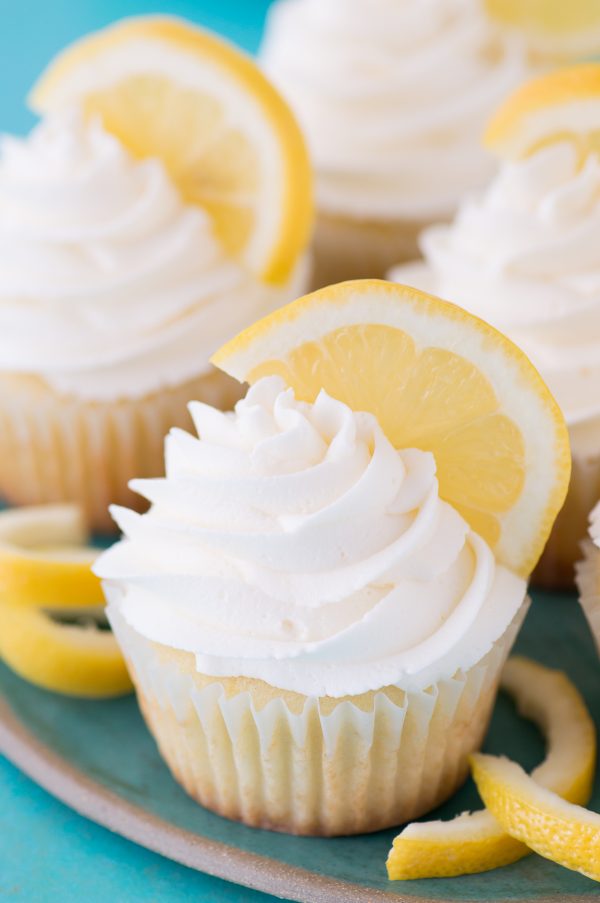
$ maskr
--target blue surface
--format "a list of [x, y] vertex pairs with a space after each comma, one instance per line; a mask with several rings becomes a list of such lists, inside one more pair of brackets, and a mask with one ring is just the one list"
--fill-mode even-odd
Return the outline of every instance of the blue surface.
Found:
[[[197, 903], [264, 903], [275, 899], [186, 869], [138, 847], [85, 820], [61, 805], [0, 757], [0, 898], [20, 903], [67, 903], [84, 900], [88, 903], [105, 903], [113, 898], [117, 903], [193, 901]], [[258, 47], [268, 0], [196, 0], [167, 0], [161, 3], [154, 0], [13, 0], [0, 0], [0, 132], [25, 133], [35, 120], [26, 107], [25, 97], [33, 82], [52, 55], [78, 36], [123, 16], [151, 12], [165, 12], [185, 16], [222, 33], [251, 52]]]
[[0, 760], [0, 899], [30, 903], [68, 903], [74, 901], [89, 903], [156, 901], [167, 903], [206, 903], [263, 903], [274, 898], [184, 868], [112, 834], [79, 816], [44, 792], [5, 760]]

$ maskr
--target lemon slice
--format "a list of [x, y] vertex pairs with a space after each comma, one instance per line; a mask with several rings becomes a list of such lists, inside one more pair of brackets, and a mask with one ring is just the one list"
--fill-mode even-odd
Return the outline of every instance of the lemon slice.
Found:
[[390, 440], [399, 448], [414, 447], [434, 452], [441, 493], [494, 548], [498, 559], [516, 572], [527, 576], [536, 564], [568, 487], [570, 457], [566, 426], [556, 403], [524, 354], [491, 327], [456, 306], [398, 284], [374, 280], [358, 280], [319, 290], [275, 312], [241, 333], [213, 356], [213, 363], [241, 381], [254, 382], [264, 375], [280, 374], [301, 400], [313, 401], [322, 388], [354, 410], [373, 412]]
[[83, 515], [77, 506], [67, 504], [38, 506], [0, 511], [0, 600], [7, 597], [13, 604], [46, 608], [79, 608], [105, 605], [100, 580], [91, 572], [91, 566], [99, 554], [98, 550], [85, 545], [88, 536]]
[[600, 64], [586, 63], [557, 70], [527, 82], [510, 95], [492, 118], [485, 133], [484, 142], [487, 147], [501, 157], [514, 160], [522, 158], [550, 144], [566, 140], [573, 142], [579, 149], [583, 158], [588, 152], [600, 152]]
[[123, 658], [112, 632], [99, 630], [90, 625], [81, 627], [56, 623], [44, 611], [25, 608], [2, 601], [0, 605], [0, 656], [14, 671], [27, 680], [48, 690], [81, 697], [98, 698], [122, 695], [131, 691], [132, 685]]
[[485, 6], [490, 16], [503, 24], [524, 34], [533, 52], [556, 60], [570, 59], [596, 53], [600, 44], [600, 5], [597, 0], [485, 0]]
[[[527, 659], [515, 656], [508, 661], [503, 672], [501, 686], [515, 699], [519, 713], [535, 722], [546, 737], [547, 755], [543, 763], [532, 772], [532, 777], [538, 785], [554, 792], [572, 803], [585, 804], [590, 799], [595, 770], [596, 750], [595, 726], [578, 691], [565, 674], [547, 668]], [[438, 821], [409, 824], [394, 840], [387, 862], [389, 878], [402, 880], [432, 877], [448, 877], [490, 870], [516, 861], [531, 852], [529, 847], [508, 834], [487, 810], [473, 813], [465, 813], [448, 822]]]
[[507, 759], [477, 753], [471, 757], [472, 774], [484, 803], [497, 820], [511, 836], [527, 844], [529, 848], [544, 857], [600, 882], [600, 814], [566, 801], [556, 794], [542, 787], [517, 764]]
[[0, 511], [0, 657], [21, 676], [46, 689], [78, 696], [99, 697], [119, 695], [132, 689], [123, 658], [112, 633], [96, 629], [91, 622], [88, 627], [55, 622], [45, 608], [77, 616], [94, 614], [105, 605], [100, 582], [90, 569], [99, 551], [85, 545], [88, 538], [83, 514], [77, 506], [65, 504], [30, 507]]
[[255, 274], [272, 283], [285, 283], [307, 245], [312, 223], [312, 192], [311, 171], [302, 135], [288, 107], [250, 58], [223, 41], [182, 20], [159, 16], [127, 19], [83, 39], [68, 48], [53, 61], [31, 92], [30, 103], [35, 112], [45, 114], [74, 105], [82, 105], [88, 114], [100, 116], [105, 127], [137, 158], [160, 157], [185, 200], [210, 212], [218, 236], [229, 253], [243, 258]]

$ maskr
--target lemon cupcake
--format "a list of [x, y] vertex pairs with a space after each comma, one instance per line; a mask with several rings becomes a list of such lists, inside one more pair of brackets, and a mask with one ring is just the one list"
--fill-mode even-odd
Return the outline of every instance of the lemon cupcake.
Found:
[[451, 217], [465, 191], [484, 185], [494, 171], [494, 159], [482, 149], [479, 140], [486, 118], [503, 97], [531, 71], [522, 38], [517, 31], [503, 31], [485, 12], [478, 0], [376, 0], [280, 0], [270, 11], [262, 53], [264, 67], [289, 100], [305, 130], [316, 173], [318, 217], [315, 244], [315, 286], [362, 276], [382, 276], [394, 262], [416, 257], [418, 233], [426, 224]]
[[480, 745], [491, 712], [499, 674], [526, 609], [526, 577], [538, 557], [566, 489], [569, 466], [568, 443], [560, 412], [529, 361], [503, 337], [454, 306], [386, 282], [348, 282], [308, 296], [256, 324], [219, 352], [214, 362], [252, 387], [230, 414], [193, 402], [191, 411], [200, 439], [176, 429], [166, 439], [167, 478], [132, 483], [153, 505], [145, 515], [114, 507], [112, 511], [125, 536], [99, 559], [95, 571], [103, 578], [111, 622], [129, 665], [144, 715], [173, 774], [196, 800], [221, 814], [257, 826], [298, 833], [330, 835], [372, 831], [419, 816], [446, 798], [467, 775], [467, 755]]
[[585, 534], [588, 514], [600, 494], [600, 346], [596, 334], [600, 316], [600, 270], [598, 248], [600, 221], [600, 156], [593, 139], [600, 122], [600, 64], [586, 64], [560, 70], [533, 81], [517, 91], [498, 112], [487, 132], [487, 143], [504, 160], [500, 172], [484, 192], [465, 201], [452, 224], [434, 226], [423, 233], [420, 244], [426, 261], [393, 269], [392, 277], [451, 299], [504, 331], [528, 354], [556, 396], [569, 425], [573, 458], [573, 475], [569, 494], [535, 578], [548, 587], [573, 585], [573, 566], [579, 555], [579, 544]]
[[0, 156], [0, 494], [18, 504], [70, 499], [82, 505], [91, 524], [100, 530], [113, 526], [106, 509], [110, 502], [135, 503], [126, 483], [132, 476], [161, 474], [163, 435], [172, 425], [190, 425], [186, 404], [195, 397], [218, 407], [229, 407], [241, 394], [238, 384], [212, 367], [208, 358], [226, 337], [298, 294], [306, 279], [306, 252], [311, 220], [311, 176], [302, 138], [289, 109], [251, 61], [227, 45], [182, 21], [145, 17], [120, 23], [71, 47], [52, 64], [33, 91], [32, 105], [44, 117], [27, 139], [3, 138]]

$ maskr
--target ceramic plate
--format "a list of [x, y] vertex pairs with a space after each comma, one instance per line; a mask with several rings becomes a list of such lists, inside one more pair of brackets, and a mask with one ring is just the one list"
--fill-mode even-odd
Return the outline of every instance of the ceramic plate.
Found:
[[[598, 884], [533, 855], [513, 865], [484, 874], [451, 879], [388, 882], [384, 864], [395, 830], [351, 838], [299, 838], [248, 828], [208, 812], [189, 799], [171, 777], [143, 723], [133, 697], [104, 702], [71, 700], [33, 688], [0, 664], [0, 750], [42, 786], [81, 813], [136, 842], [190, 867], [288, 899], [308, 903], [342, 903], [388, 901], [447, 901], [514, 901], [583, 903], [599, 896]], [[578, 604], [573, 597], [537, 594], [516, 649], [537, 660], [566, 670], [582, 691], [595, 718], [600, 717], [600, 685], [597, 656]], [[500, 696], [485, 746], [488, 751], [506, 753], [530, 769], [543, 757], [543, 743], [534, 727], [518, 718], [509, 700]], [[477, 793], [470, 782], [436, 813], [435, 817], [448, 817], [478, 805]], [[596, 788], [592, 806], [600, 811], [600, 787]]]

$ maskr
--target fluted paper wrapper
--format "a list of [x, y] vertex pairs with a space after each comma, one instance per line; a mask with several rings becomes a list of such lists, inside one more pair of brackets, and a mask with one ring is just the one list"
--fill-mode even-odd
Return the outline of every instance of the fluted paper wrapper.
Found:
[[600, 549], [588, 538], [582, 543], [583, 558], [576, 566], [577, 585], [579, 590], [581, 604], [594, 637], [600, 655]]
[[575, 577], [575, 565], [581, 556], [581, 544], [587, 535], [589, 514], [600, 497], [600, 437], [598, 455], [584, 455], [573, 452], [571, 478], [567, 498], [556, 520], [543, 554], [532, 576], [532, 583], [537, 586], [554, 589], [573, 589]]
[[189, 401], [198, 399], [221, 408], [229, 409], [241, 394], [241, 386], [216, 370], [173, 388], [168, 388], [142, 398], [103, 402], [95, 402], [57, 394], [43, 380], [32, 376], [5, 374], [0, 376], [0, 496], [17, 505], [70, 501], [80, 504], [91, 527], [102, 532], [116, 530], [108, 511], [108, 504], [116, 503], [139, 509], [141, 499], [128, 489], [128, 481], [135, 477], [152, 477], [164, 474], [164, 438], [170, 428], [176, 426], [189, 429], [192, 425], [187, 408]]
[[422, 220], [361, 220], [320, 212], [317, 219], [313, 247], [313, 262], [312, 289], [350, 279], [363, 278], [384, 278], [391, 267], [403, 263], [413, 261], [421, 256], [418, 244], [418, 235], [429, 223]]
[[301, 834], [336, 835], [374, 831], [418, 817], [448, 798], [468, 775], [467, 756], [479, 747], [488, 725], [502, 668], [529, 604], [527, 599], [503, 636], [475, 666], [422, 691], [405, 692], [397, 686], [342, 699], [307, 697], [278, 690], [257, 680], [207, 677], [195, 671], [195, 656], [151, 642], [130, 627], [113, 604], [109, 609], [110, 621], [127, 660], [145, 719], [171, 772], [191, 796], [207, 808], [250, 825]]

